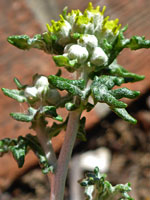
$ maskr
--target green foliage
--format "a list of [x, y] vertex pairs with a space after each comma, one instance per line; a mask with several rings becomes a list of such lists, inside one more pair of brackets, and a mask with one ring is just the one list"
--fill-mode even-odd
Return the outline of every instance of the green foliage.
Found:
[[70, 94], [74, 96], [78, 96], [82, 98], [83, 99], [85, 99], [87, 97], [87, 93], [84, 90], [85, 85], [85, 81], [83, 79], [79, 80], [70, 80], [65, 78], [59, 77], [53, 75], [49, 76], [50, 85], [51, 84], [55, 87], [61, 90], [65, 90], [69, 92]]
[[139, 92], [137, 91], [133, 91], [126, 88], [121, 88], [113, 90], [112, 89], [115, 85], [119, 86], [126, 81], [121, 77], [111, 76], [103, 75], [99, 77], [96, 76], [91, 85], [91, 90], [92, 94], [95, 104], [98, 102], [105, 103], [109, 105], [112, 110], [113, 111], [120, 117], [125, 120], [132, 123], [136, 123], [136, 120], [128, 114], [126, 110], [124, 108], [128, 107], [127, 106], [127, 104], [123, 102], [118, 100], [124, 97], [132, 99], [138, 96], [139, 94]]
[[129, 192], [131, 191], [131, 188], [129, 183], [122, 185], [124, 184], [119, 184], [115, 186], [112, 186], [109, 182], [105, 180], [106, 176], [106, 175], [100, 173], [99, 169], [100, 168], [96, 167], [93, 172], [86, 173], [85, 178], [79, 181], [81, 186], [84, 188], [84, 192], [85, 194], [86, 200], [114, 200], [112, 199], [121, 200], [135, 200], [129, 196], [128, 193]]
[[[144, 76], [135, 74], [130, 72], [118, 64], [116, 60], [114, 60], [114, 62], [107, 67], [101, 71], [99, 75], [102, 74], [112, 75], [115, 76], [119, 77], [123, 77], [125, 81], [125, 83], [128, 82], [134, 82], [143, 80], [145, 78]], [[98, 76], [98, 73], [97, 74]]]
[[2, 88], [3, 93], [7, 96], [16, 100], [21, 103], [28, 101], [26, 100], [28, 99], [24, 96], [24, 92], [21, 90], [11, 89], [13, 90], [10, 89]]
[[37, 119], [36, 118], [37, 115], [40, 116], [52, 118], [59, 121], [63, 121], [62, 117], [61, 116], [57, 114], [56, 109], [56, 107], [52, 106], [45, 106], [43, 107], [38, 110], [35, 109], [31, 107], [28, 108], [28, 112], [27, 114], [21, 113], [10, 113], [11, 117], [18, 121], [27, 122], [31, 122]]
[[10, 113], [10, 116], [16, 120], [19, 121], [25, 122], [29, 122], [33, 121], [35, 115], [37, 111], [34, 109], [30, 107], [28, 109], [28, 113], [27, 114], [21, 113]]
[[28, 134], [24, 137], [20, 136], [16, 139], [5, 138], [5, 139], [0, 140], [0, 156], [4, 156], [2, 155], [9, 152], [11, 152], [14, 158], [17, 162], [19, 168], [21, 168], [23, 166], [25, 159], [26, 154], [31, 150], [34, 152], [39, 159], [39, 160], [43, 173], [47, 173], [50, 171], [54, 172], [53, 171], [53, 166], [48, 163], [47, 159], [43, 150], [36, 136], [30, 135], [32, 134]]
[[27, 155], [28, 150], [28, 146], [25, 140], [22, 136], [19, 136], [18, 139], [13, 139], [7, 138], [0, 140], [0, 153], [1, 157], [4, 153], [10, 152], [12, 153], [14, 158], [17, 162], [19, 168], [23, 166], [25, 157], [26, 153]]
[[35, 154], [38, 157], [41, 168], [43, 173], [46, 174], [51, 171], [52, 172], [54, 172], [54, 166], [50, 163], [48, 163], [46, 156], [36, 136], [30, 135], [32, 134], [27, 134], [26, 137], [26, 139], [30, 148]]

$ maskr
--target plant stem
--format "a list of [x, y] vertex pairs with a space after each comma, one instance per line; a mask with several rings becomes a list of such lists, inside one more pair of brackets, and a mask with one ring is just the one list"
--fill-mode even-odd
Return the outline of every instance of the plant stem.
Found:
[[64, 140], [63, 146], [62, 146], [60, 154], [58, 160], [57, 166], [56, 173], [51, 175], [50, 177], [51, 185], [51, 191], [50, 200], [63, 200], [64, 196], [65, 184], [67, 175], [68, 167], [72, 152], [73, 148], [75, 142], [78, 129], [79, 125], [79, 121], [81, 113], [81, 110], [74, 110], [76, 111], [71, 111], [69, 115], [69, 118], [67, 126], [66, 134]]

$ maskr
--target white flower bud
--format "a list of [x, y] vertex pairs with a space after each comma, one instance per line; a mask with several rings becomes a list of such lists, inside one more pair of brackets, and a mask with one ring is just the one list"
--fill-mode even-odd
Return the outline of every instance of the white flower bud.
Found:
[[90, 60], [92, 64], [99, 66], [106, 64], [107, 64], [108, 60], [108, 56], [106, 54], [103, 50], [102, 48], [98, 47], [97, 46], [94, 50]]
[[34, 99], [37, 98], [37, 89], [34, 87], [29, 86], [25, 88], [24, 93], [25, 97], [30, 99]]
[[68, 55], [69, 59], [73, 59], [71, 60], [76, 59], [77, 59], [80, 64], [85, 62], [87, 59], [89, 54], [88, 53], [87, 49], [84, 47], [79, 46], [81, 45], [75, 45], [77, 44], [73, 45], [68, 49]]
[[[74, 45], [74, 43], [70, 43], [66, 45], [64, 49], [64, 53], [68, 53], [68, 49], [73, 45]], [[63, 53], [63, 55], [64, 55], [64, 54]]]
[[84, 35], [78, 40], [78, 44], [82, 46], [87, 47], [93, 48], [98, 46], [98, 42], [97, 38], [93, 35], [86, 34]]
[[49, 85], [48, 78], [44, 76], [37, 76], [37, 77], [34, 81], [34, 85], [36, 88], [43, 87], [48, 87]]
[[58, 38], [59, 38], [58, 42], [60, 45], [64, 45], [64, 43], [65, 43], [70, 40], [68, 39], [70, 38], [69, 35], [71, 30], [71, 26], [70, 23], [65, 20], [64, 19], [65, 23], [64, 25], [63, 25], [58, 33]]

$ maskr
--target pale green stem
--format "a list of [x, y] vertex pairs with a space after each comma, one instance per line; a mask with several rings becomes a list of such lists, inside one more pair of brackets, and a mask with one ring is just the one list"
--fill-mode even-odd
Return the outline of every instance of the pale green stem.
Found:
[[67, 175], [68, 167], [72, 152], [74, 144], [76, 139], [77, 133], [79, 127], [79, 123], [81, 112], [80, 110], [76, 110], [71, 112], [70, 111], [68, 123], [63, 145], [59, 156], [57, 166], [56, 173], [51, 175], [50, 177], [51, 185], [51, 191], [50, 200], [63, 200], [64, 196], [65, 184]]

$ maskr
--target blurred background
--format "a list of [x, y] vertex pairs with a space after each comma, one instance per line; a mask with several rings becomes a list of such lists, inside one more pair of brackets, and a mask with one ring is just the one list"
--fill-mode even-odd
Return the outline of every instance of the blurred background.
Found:
[[[125, 100], [129, 105], [128, 110], [138, 121], [137, 125], [131, 125], [116, 117], [116, 115], [108, 111], [107, 107], [99, 105], [90, 113], [84, 113], [87, 117], [87, 124], [86, 128], [87, 134], [87, 142], [83, 142], [77, 141], [75, 147], [72, 160], [70, 166], [65, 195], [65, 200], [78, 200], [82, 199], [78, 185], [76, 182], [83, 174], [86, 170], [92, 170], [91, 162], [94, 166], [99, 165], [101, 171], [107, 173], [109, 181], [113, 184], [130, 182], [133, 189], [131, 193], [132, 197], [138, 200], [150, 200], [150, 77], [150, 50], [140, 50], [132, 52], [129, 50], [125, 50], [118, 58], [119, 65], [120, 64], [130, 71], [146, 76], [144, 81], [126, 85], [128, 88], [141, 91], [141, 95], [138, 99], [130, 101]], [[34, 34], [41, 33], [46, 30], [46, 23], [50, 23], [51, 19], [59, 19], [59, 15], [64, 7], [67, 6], [69, 10], [78, 8], [83, 11], [88, 5], [88, 1], [84, 1], [78, 0], [74, 1], [68, 0], [20, 0], [0, 0], [0, 73], [1, 71], [0, 86], [11, 89], [16, 88], [12, 78], [16, 77], [24, 83], [30, 83], [35, 72], [40, 74], [47, 75], [56, 73], [56, 69], [51, 56], [37, 50], [22, 51], [10, 45], [6, 40], [8, 36], [18, 34], [26, 34], [32, 37]], [[49, 199], [49, 188], [46, 177], [40, 171], [36, 157], [30, 152], [26, 159], [25, 165], [22, 169], [18, 169], [17, 165], [10, 154], [5, 155], [0, 161], [0, 200], [38, 200], [42, 199], [45, 200]], [[150, 39], [150, 0], [99, 0], [92, 0], [94, 6], [100, 5], [101, 6], [106, 5], [107, 9], [105, 15], [110, 15], [112, 20], [118, 17], [123, 27], [128, 23], [128, 29], [125, 34], [128, 38], [133, 35], [145, 35], [147, 39]], [[9, 113], [18, 111], [22, 112], [25, 111], [25, 107], [6, 97], [0, 91], [0, 139], [7, 137], [15, 138], [19, 135], [24, 135], [30, 131], [28, 124], [16, 122], [10, 118]], [[58, 152], [63, 140], [64, 133], [63, 133], [53, 140], [54, 149]], [[67, 72], [63, 71], [64, 76], [67, 76]]]

